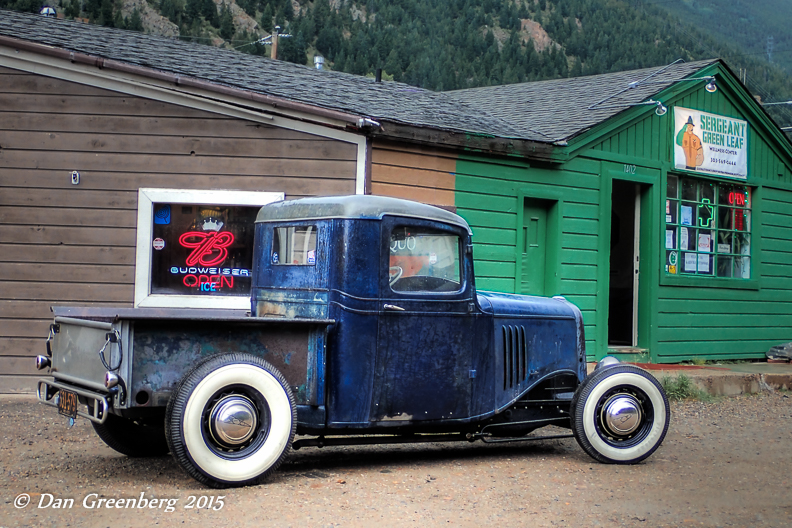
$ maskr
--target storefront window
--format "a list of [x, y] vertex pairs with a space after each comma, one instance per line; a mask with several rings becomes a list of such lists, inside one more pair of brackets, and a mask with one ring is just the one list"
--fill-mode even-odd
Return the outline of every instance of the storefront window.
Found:
[[151, 293], [212, 296], [235, 295], [247, 296], [250, 292], [253, 254], [253, 240], [255, 220], [259, 207], [241, 206], [217, 206], [209, 204], [187, 205], [155, 202], [153, 231], [151, 277]]
[[135, 307], [209, 308], [224, 308], [245, 309], [250, 307], [249, 293], [251, 289], [255, 220], [261, 206], [284, 198], [283, 193], [241, 191], [158, 189], [139, 189], [135, 279]]
[[679, 275], [745, 279], [750, 279], [751, 253], [751, 192], [748, 186], [706, 181], [668, 174], [665, 215], [665, 247], [666, 259], [665, 270], [670, 275]]

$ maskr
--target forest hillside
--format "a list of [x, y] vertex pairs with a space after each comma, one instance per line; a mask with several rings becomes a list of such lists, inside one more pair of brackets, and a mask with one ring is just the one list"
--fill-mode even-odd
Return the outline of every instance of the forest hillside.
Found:
[[705, 30], [720, 43], [740, 47], [747, 56], [766, 58], [768, 62], [779, 65], [792, 75], [792, 4], [787, 0], [763, 0], [759, 2], [748, 0], [670, 0], [657, 3], [658, 7], [663, 8], [695, 27]]
[[[788, 68], [792, 55], [784, 51], [792, 45], [792, 15], [785, 5], [790, 0], [767, 0], [761, 3], [744, 0], [667, 0], [663, 2], [608, 0], [47, 0], [0, 0], [0, 7], [37, 12], [44, 4], [56, 7], [61, 17], [82, 19], [87, 22], [159, 34], [269, 56], [269, 46], [259, 41], [280, 25], [279, 59], [312, 66], [314, 55], [324, 56], [326, 68], [362, 75], [370, 75], [382, 68], [384, 78], [435, 90], [447, 90], [594, 74], [664, 65], [679, 59], [723, 58], [753, 93], [766, 102], [792, 100], [792, 82]], [[792, 106], [766, 107], [781, 126], [792, 126]], [[768, 41], [777, 52], [767, 54]]]

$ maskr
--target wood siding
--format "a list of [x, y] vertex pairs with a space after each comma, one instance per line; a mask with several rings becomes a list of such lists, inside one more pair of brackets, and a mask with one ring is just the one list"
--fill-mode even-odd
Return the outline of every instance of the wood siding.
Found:
[[587, 160], [575, 160], [558, 169], [537, 168], [503, 159], [460, 156], [457, 166], [457, 189], [456, 196], [457, 212], [469, 222], [473, 231], [476, 283], [477, 289], [519, 293], [518, 244], [518, 219], [522, 206], [521, 197], [530, 197], [559, 202], [560, 216], [557, 236], [549, 236], [548, 245], [557, 244], [556, 272], [550, 271], [545, 276], [553, 276], [546, 286], [545, 296], [564, 295], [581, 309], [586, 327], [587, 348], [592, 351], [596, 345], [595, 321], [597, 301], [597, 238], [599, 226], [599, 163]]
[[[33, 356], [43, 352], [52, 305], [103, 305], [130, 306], [133, 299], [138, 188], [145, 187], [285, 192], [287, 198], [355, 193], [357, 146], [308, 134], [228, 117], [8, 69], [0, 68], [0, 392], [31, 390], [36, 378]], [[80, 172], [80, 185], [71, 185], [70, 174], [74, 169]]]
[[[792, 173], [770, 135], [761, 126], [744, 115], [733, 102], [739, 98], [723, 89], [711, 95], [702, 88], [668, 103], [669, 111], [664, 117], [651, 116], [618, 130], [591, 149], [622, 163], [662, 167], [663, 176], [654, 183], [656, 200], [651, 210], [657, 219], [657, 232], [652, 233], [655, 243], [652, 254], [655, 277], [649, 290], [648, 309], [641, 317], [650, 320], [654, 335], [648, 345], [652, 362], [670, 363], [693, 359], [730, 359], [763, 358], [771, 346], [792, 341]], [[673, 105], [749, 120], [747, 185], [753, 189], [752, 256], [751, 285], [737, 278], [731, 287], [713, 283], [709, 278], [689, 278], [676, 284], [663, 284], [664, 268], [664, 206], [666, 197], [665, 174], [691, 175], [673, 168], [672, 153]], [[740, 183], [732, 179], [714, 178], [727, 183]]]
[[781, 148], [761, 123], [755, 123], [732, 103], [740, 97], [723, 89], [712, 95], [701, 88], [667, 103], [670, 109], [676, 105], [749, 120], [748, 185], [754, 189], [752, 281], [734, 286], [707, 283], [708, 278], [692, 278], [689, 284], [664, 284], [664, 210], [667, 174], [676, 172], [671, 161], [673, 110], [663, 117], [647, 112], [643, 118], [605, 125], [599, 139], [570, 162], [544, 169], [513, 161], [482, 156], [461, 156], [456, 169], [456, 211], [468, 220], [474, 232], [477, 288], [509, 292], [519, 292], [520, 264], [517, 253], [522, 196], [562, 202], [557, 280], [547, 295], [562, 294], [580, 307], [585, 318], [588, 358], [600, 358], [607, 354], [611, 188], [614, 178], [641, 183], [645, 199], [642, 203], [642, 229], [651, 236], [642, 238], [639, 319], [639, 346], [647, 349], [650, 354], [629, 359], [668, 363], [698, 358], [715, 359], [761, 358], [772, 345], [792, 341], [792, 172]]
[[374, 142], [372, 150], [371, 171], [371, 194], [408, 199], [448, 208], [455, 207], [455, 177], [456, 155], [447, 151], [383, 142]]

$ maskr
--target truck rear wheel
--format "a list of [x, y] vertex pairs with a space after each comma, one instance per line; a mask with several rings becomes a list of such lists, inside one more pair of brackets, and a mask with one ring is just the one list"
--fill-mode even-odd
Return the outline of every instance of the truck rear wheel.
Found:
[[108, 446], [118, 452], [131, 457], [149, 457], [166, 455], [169, 449], [165, 436], [164, 421], [161, 415], [159, 421], [155, 419], [139, 420], [132, 420], [108, 413], [105, 422], [101, 424], [91, 422], [96, 433]]
[[670, 419], [670, 411], [667, 398], [659, 382], [652, 376], [640, 368], [629, 365], [619, 365], [597, 371], [585, 379], [576, 391], [571, 404], [571, 420], [574, 436], [585, 452], [598, 461], [606, 463], [627, 464], [637, 463], [651, 455], [661, 444], [666, 434]]
[[249, 354], [233, 353], [213, 357], [198, 365], [182, 380], [169, 401], [166, 413], [166, 435], [172, 454], [181, 467], [191, 476], [200, 482], [213, 487], [227, 487], [247, 485], [263, 480], [281, 464], [290, 451], [296, 429], [296, 407], [290, 387], [280, 372], [263, 359]]

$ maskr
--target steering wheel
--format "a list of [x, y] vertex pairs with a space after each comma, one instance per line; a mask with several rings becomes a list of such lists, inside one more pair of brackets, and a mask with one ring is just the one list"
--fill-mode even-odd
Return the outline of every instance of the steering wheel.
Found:
[[391, 286], [398, 280], [402, 277], [403, 273], [403, 269], [399, 266], [389, 266], [389, 285]]

